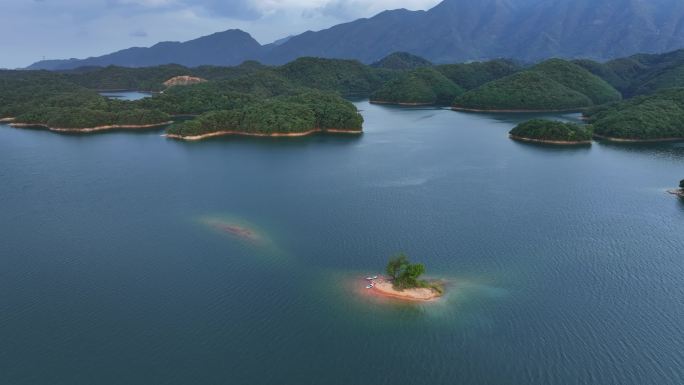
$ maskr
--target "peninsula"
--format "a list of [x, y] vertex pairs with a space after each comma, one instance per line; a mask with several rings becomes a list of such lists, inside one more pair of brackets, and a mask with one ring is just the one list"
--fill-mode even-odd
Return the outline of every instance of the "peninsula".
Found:
[[418, 279], [425, 272], [425, 268], [423, 264], [411, 264], [406, 255], [400, 254], [390, 259], [386, 268], [387, 277], [370, 277], [366, 279], [371, 281], [367, 288], [379, 296], [408, 301], [430, 301], [438, 299], [444, 295], [444, 287], [442, 283], [438, 281], [431, 281]]

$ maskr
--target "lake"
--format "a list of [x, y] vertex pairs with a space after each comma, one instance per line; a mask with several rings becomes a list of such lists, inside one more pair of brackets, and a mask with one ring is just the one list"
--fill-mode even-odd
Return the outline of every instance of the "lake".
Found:
[[[490, 115], [459, 113], [444, 109], [387, 107], [356, 102], [366, 119], [364, 135], [355, 137], [321, 135], [290, 139], [221, 138], [193, 144], [163, 139], [160, 131], [118, 132], [80, 136], [0, 126], [0, 384], [329, 384], [578, 384], [663, 385], [684, 383], [684, 201], [665, 193], [684, 177], [684, 142], [655, 145], [594, 144], [590, 147], [560, 148], [511, 142], [506, 133], [527, 115]], [[448, 280], [448, 295], [438, 303], [406, 304], [365, 297], [363, 276], [382, 272], [389, 257], [401, 251], [427, 266], [428, 275]], [[578, 115], [549, 116], [574, 121]]]

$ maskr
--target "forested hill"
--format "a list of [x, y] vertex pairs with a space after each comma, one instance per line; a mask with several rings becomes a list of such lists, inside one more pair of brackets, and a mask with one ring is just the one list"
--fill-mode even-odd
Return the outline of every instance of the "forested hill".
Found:
[[375, 62], [393, 52], [399, 51], [420, 56], [434, 63], [452, 63], [505, 57], [527, 61], [538, 61], [549, 57], [587, 58], [601, 61], [641, 53], [660, 53], [684, 47], [684, 2], [680, 0], [446, 0], [427, 11], [390, 10], [372, 17], [334, 26], [318, 32], [309, 31], [276, 44], [261, 45], [245, 32], [234, 30], [220, 33], [183, 43], [161, 43], [149, 48], [132, 48], [104, 56], [82, 60], [53, 60], [36, 63], [31, 69], [66, 69], [93, 65], [148, 66], [174, 63], [192, 66], [205, 64], [220, 65], [236, 65], [245, 60], [258, 60], [267, 64], [283, 64], [304, 56], [355, 59], [367, 64]]

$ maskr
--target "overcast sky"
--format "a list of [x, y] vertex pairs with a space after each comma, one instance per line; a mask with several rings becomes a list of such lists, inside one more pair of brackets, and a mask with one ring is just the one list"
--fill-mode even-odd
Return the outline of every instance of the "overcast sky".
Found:
[[0, 23], [0, 67], [10, 68], [23, 67], [43, 58], [63, 58], [96, 56], [132, 46], [148, 46], [160, 41], [183, 41], [227, 29], [238, 28], [247, 31], [261, 43], [269, 43], [277, 39], [309, 30], [319, 30], [339, 23], [373, 15], [386, 9], [406, 8], [411, 9], [427, 9], [437, 4], [440, 0], [0, 0], [2, 19]]

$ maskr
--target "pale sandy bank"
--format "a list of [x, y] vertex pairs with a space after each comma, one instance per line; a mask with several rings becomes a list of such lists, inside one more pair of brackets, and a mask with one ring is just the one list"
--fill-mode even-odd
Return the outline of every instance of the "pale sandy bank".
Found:
[[417, 288], [401, 290], [394, 289], [391, 281], [384, 278], [381, 278], [374, 280], [374, 287], [371, 289], [373, 293], [380, 296], [393, 298], [410, 301], [430, 301], [435, 300], [442, 296], [443, 294], [432, 288]]

